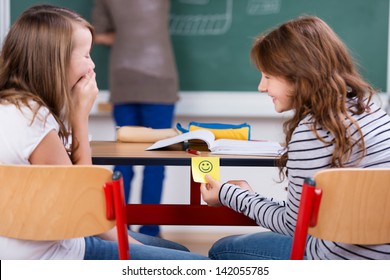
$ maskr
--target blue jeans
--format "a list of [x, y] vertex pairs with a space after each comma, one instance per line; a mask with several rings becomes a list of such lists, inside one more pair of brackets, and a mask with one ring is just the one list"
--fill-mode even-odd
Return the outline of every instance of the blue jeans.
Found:
[[[117, 126], [143, 126], [158, 129], [171, 128], [172, 126], [174, 111], [174, 104], [130, 104], [120, 104], [114, 105], [113, 111], [113, 115]], [[144, 166], [141, 196], [141, 203], [146, 204], [159, 204], [161, 201], [164, 176], [165, 166]], [[134, 175], [133, 166], [120, 165], [122, 166], [115, 166], [114, 170], [122, 173], [124, 182], [125, 198], [129, 200], [129, 196], [131, 189], [131, 182]], [[140, 228], [140, 232], [148, 235], [155, 236], [159, 235], [161, 229], [156, 225], [152, 225], [150, 226], [143, 226]]]
[[[142, 234], [129, 231], [129, 234], [137, 240], [143, 243], [145, 245], [131, 244], [130, 247], [130, 258], [133, 260], [207, 260], [207, 257], [197, 254], [189, 252], [187, 248], [174, 242]], [[98, 237], [85, 237], [85, 253], [84, 260], [118, 260], [119, 258], [118, 244], [114, 241], [109, 241], [103, 240]]]
[[237, 235], [225, 237], [217, 241], [212, 247], [209, 252], [209, 258], [217, 260], [289, 260], [292, 246], [292, 238], [293, 237], [271, 232], [260, 232], [260, 233]]

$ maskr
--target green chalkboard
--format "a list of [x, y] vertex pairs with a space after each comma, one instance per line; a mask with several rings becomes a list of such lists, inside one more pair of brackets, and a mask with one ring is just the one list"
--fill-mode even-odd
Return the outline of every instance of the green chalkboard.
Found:
[[[249, 53], [254, 37], [261, 32], [294, 17], [304, 14], [316, 15], [324, 19], [344, 41], [354, 56], [360, 68], [362, 75], [380, 90], [386, 91], [389, 12], [389, 0], [377, 0], [371, 1], [361, 0], [227, 0], [172, 0], [170, 27], [180, 79], [180, 87], [182, 91], [256, 91], [259, 74], [249, 60]], [[66, 6], [76, 10], [89, 20], [93, 0], [67, 0], [35, 1], [11, 0], [11, 20], [13, 21], [21, 11], [36, 3], [49, 3]], [[109, 87], [107, 80], [108, 53], [110, 49], [100, 46], [95, 46], [92, 55], [95, 61], [99, 87], [104, 90]]]

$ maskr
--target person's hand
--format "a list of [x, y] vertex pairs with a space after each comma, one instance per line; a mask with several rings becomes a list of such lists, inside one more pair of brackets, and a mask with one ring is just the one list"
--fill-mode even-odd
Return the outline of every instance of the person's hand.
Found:
[[219, 200], [219, 193], [222, 183], [208, 175], [205, 176], [207, 183], [202, 183], [200, 187], [200, 189], [202, 196], [203, 200], [210, 206], [215, 206], [213, 207], [221, 206], [221, 204]]
[[99, 91], [97, 86], [96, 77], [96, 73], [92, 70], [82, 77], [74, 86], [71, 91], [71, 95], [72, 103], [75, 115], [79, 117], [88, 117], [91, 110], [97, 97], [98, 91]]
[[227, 183], [239, 186], [240, 187], [243, 189], [247, 190], [251, 192], [253, 192], [253, 190], [250, 185], [249, 185], [247, 181], [243, 180], [231, 180], [227, 182]]
[[81, 78], [77, 82], [73, 87], [71, 91], [71, 95], [72, 113], [70, 123], [71, 121], [72, 133], [72, 146], [71, 157], [73, 164], [92, 164], [91, 155], [91, 151], [88, 132], [89, 121], [89, 115], [98, 94], [98, 89], [96, 81], [96, 73], [91, 69], [88, 73]]

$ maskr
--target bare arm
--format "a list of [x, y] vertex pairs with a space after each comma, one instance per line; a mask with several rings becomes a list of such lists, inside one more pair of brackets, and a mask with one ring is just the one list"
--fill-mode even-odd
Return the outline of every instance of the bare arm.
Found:
[[35, 149], [30, 156], [29, 160], [31, 164], [45, 164], [50, 165], [48, 164], [59, 165], [71, 165], [72, 163], [65, 148], [56, 131], [52, 130], [44, 137]]
[[91, 152], [88, 133], [88, 124], [89, 114], [96, 98], [97, 97], [98, 89], [96, 84], [95, 73], [91, 72], [81, 78], [73, 88], [71, 94], [73, 110], [73, 115], [71, 120], [72, 124], [72, 148], [70, 158], [64, 146], [62, 141], [55, 130], [50, 131], [41, 141], [30, 156], [29, 160], [31, 164], [60, 164], [64, 165], [79, 164], [92, 164]]
[[72, 144], [71, 159], [74, 164], [92, 164], [91, 156], [91, 150], [89, 140], [88, 128], [89, 118], [89, 114], [97, 97], [98, 91], [96, 80], [96, 74], [92, 71], [78, 81], [72, 89], [71, 94], [73, 112], [71, 121], [72, 125]]
[[110, 46], [115, 42], [115, 34], [114, 32], [110, 32], [108, 33], [104, 33], [96, 34], [94, 40], [96, 44], [100, 44]]

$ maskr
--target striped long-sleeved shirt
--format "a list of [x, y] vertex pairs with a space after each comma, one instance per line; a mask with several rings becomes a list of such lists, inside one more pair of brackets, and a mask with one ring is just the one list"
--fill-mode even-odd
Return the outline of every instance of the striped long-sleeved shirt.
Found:
[[[257, 224], [278, 233], [293, 236], [295, 228], [303, 180], [307, 177], [312, 177], [317, 171], [330, 168], [331, 156], [334, 149], [333, 144], [326, 144], [318, 139], [310, 129], [312, 122], [312, 116], [308, 116], [298, 124], [287, 147], [288, 157], [287, 167], [288, 173], [288, 193], [286, 201], [279, 202], [265, 197], [257, 193], [249, 192], [231, 184], [225, 184], [220, 192], [220, 200], [222, 204], [242, 213], [255, 220]], [[366, 151], [366, 155], [361, 161], [357, 161], [358, 147], [354, 145], [352, 156], [346, 167], [372, 168], [376, 167], [385, 168], [390, 167], [390, 116], [375, 104], [370, 104], [371, 112], [352, 116], [358, 123], [364, 135]], [[322, 240], [309, 236], [306, 253], [308, 259], [390, 259], [390, 244], [371, 246], [365, 246], [336, 243]], [[327, 140], [333, 139], [331, 133], [317, 126], [317, 133]], [[350, 127], [352, 135], [357, 135], [354, 127]], [[349, 103], [354, 101], [349, 99]]]

